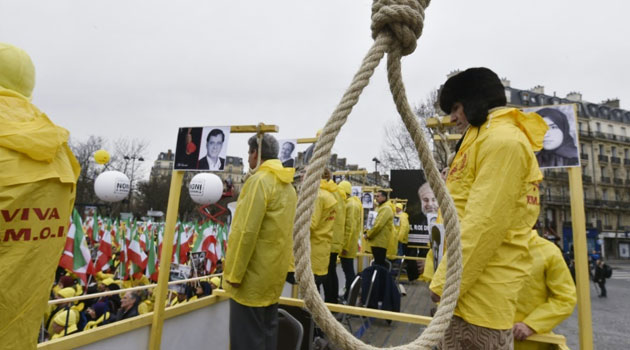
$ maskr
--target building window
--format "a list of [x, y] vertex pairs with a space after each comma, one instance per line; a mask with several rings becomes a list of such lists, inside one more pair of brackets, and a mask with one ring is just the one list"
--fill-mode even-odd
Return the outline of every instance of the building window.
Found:
[[613, 168], [613, 178], [618, 178], [618, 168]]
[[605, 177], [605, 167], [602, 166], [600, 169], [601, 169], [601, 173], [600, 175], [601, 177]]
[[621, 127], [621, 135], [623, 136], [627, 136], [626, 131], [626, 127]]
[[604, 215], [604, 225], [608, 226], [609, 224], [610, 226], [609, 221], [609, 215], [610, 214], [606, 213]]
[[617, 147], [613, 146], [612, 145], [611, 150], [612, 157], [616, 157], [616, 148]]
[[584, 149], [584, 143], [580, 143], [580, 152], [583, 153], [584, 153], [584, 152], [585, 147]]
[[625, 159], [629, 159], [629, 149], [624, 149], [624, 157]]
[[599, 146], [599, 153], [600, 155], [604, 155], [604, 146], [605, 145], [601, 144]]
[[609, 124], [608, 126], [608, 130], [610, 134], [614, 134], [614, 130], [613, 126]]
[[583, 126], [582, 122], [580, 122], [578, 123], [579, 127], [579, 131], [582, 131], [583, 130]]
[[606, 201], [607, 199], [608, 201], [607, 189], [603, 189], [602, 192], [602, 200]]
[[596, 130], [597, 132], [601, 132], [601, 125], [598, 121], [596, 124]]

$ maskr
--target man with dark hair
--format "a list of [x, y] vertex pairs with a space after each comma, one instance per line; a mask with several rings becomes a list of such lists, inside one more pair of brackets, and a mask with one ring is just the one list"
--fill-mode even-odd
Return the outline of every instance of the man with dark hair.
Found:
[[387, 249], [393, 234], [394, 225], [393, 221], [394, 217], [394, 207], [388, 199], [388, 192], [381, 190], [376, 193], [375, 198], [376, 202], [379, 204], [376, 219], [371, 229], [369, 229], [365, 235], [367, 241], [371, 248], [375, 263], [382, 266], [387, 266], [385, 261]]
[[[457, 125], [470, 124], [451, 165], [446, 184], [453, 199], [460, 220], [463, 270], [459, 296], [454, 316], [443, 340], [442, 349], [490, 348], [495, 349], [512, 349], [513, 343], [512, 329], [518, 293], [527, 277], [532, 263], [528, 245], [529, 234], [539, 215], [538, 183], [543, 179], [534, 152], [541, 149], [547, 126], [540, 116], [534, 113], [525, 114], [515, 108], [506, 108], [505, 90], [498, 76], [488, 68], [471, 68], [448, 79], [441, 90], [439, 101], [442, 110], [451, 114], [451, 120]], [[438, 300], [443, 288], [447, 263], [440, 263], [431, 283], [432, 299]]]
[[198, 169], [209, 170], [223, 170], [225, 165], [225, 158], [219, 157], [223, 147], [223, 143], [225, 142], [225, 136], [224, 132], [220, 129], [213, 129], [207, 134], [206, 147], [207, 152], [205, 156], [199, 160]]
[[[260, 147], [257, 135], [248, 139], [249, 151], [248, 163], [251, 169], [258, 167], [257, 171], [245, 182], [238, 199], [230, 232], [225, 260], [223, 288], [231, 295], [229, 328], [230, 338], [230, 346], [231, 350], [250, 349], [276, 349], [278, 325], [277, 311], [279, 298], [281, 294], [292, 256], [292, 231], [297, 199], [296, 192], [292, 185], [295, 169], [291, 168], [284, 168], [278, 158], [278, 143], [273, 136], [264, 133]], [[258, 164], [259, 151], [262, 164]]]

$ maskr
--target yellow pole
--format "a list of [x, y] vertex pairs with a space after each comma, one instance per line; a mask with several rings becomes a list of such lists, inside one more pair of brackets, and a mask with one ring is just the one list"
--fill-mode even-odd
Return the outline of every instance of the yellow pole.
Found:
[[592, 324], [588, 267], [585, 222], [585, 215], [581, 169], [577, 167], [568, 168], [569, 174], [569, 183], [571, 198], [571, 210], [575, 264], [577, 287], [578, 309], [579, 341], [581, 350], [593, 350]]
[[155, 350], [160, 349], [164, 317], [165, 303], [169, 277], [175, 227], [178, 214], [178, 210], [180, 199], [181, 188], [184, 172], [182, 171], [173, 171], [170, 187], [166, 217], [165, 230], [163, 241], [159, 269], [158, 286], [154, 289], [155, 299], [154, 311], [151, 329], [149, 348]]

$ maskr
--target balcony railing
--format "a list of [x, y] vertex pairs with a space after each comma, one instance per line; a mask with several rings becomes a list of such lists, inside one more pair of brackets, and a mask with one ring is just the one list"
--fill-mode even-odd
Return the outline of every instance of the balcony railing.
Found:
[[580, 156], [581, 159], [584, 160], [588, 160], [588, 154], [584, 153], [581, 153]]
[[612, 164], [619, 164], [621, 163], [621, 159], [617, 157], [611, 157], [610, 159]]
[[606, 183], [610, 184], [611, 182], [611, 178], [609, 177], [601, 177], [600, 182], [605, 183]]
[[590, 183], [588, 184], [592, 183], [592, 177], [590, 176], [583, 175], [582, 178], [584, 183]]
[[630, 165], [630, 159], [624, 159], [624, 165]]
[[626, 179], [625, 182], [626, 185], [630, 185], [630, 179]]
[[602, 154], [598, 155], [598, 160], [599, 162], [603, 162], [608, 163], [609, 159], [609, 157], [605, 155], [600, 155]]
[[579, 130], [579, 135], [582, 137], [592, 137], [592, 133], [587, 130]]
[[549, 171], [545, 173], [544, 176], [547, 179], [554, 179], [568, 181], [568, 173], [566, 172]]
[[567, 196], [554, 196], [544, 195], [542, 196], [541, 197], [541, 201], [546, 204], [567, 204], [570, 202], [570, 198]]
[[623, 185], [624, 183], [623, 179], [618, 178], [614, 178], [613, 181], [615, 185]]

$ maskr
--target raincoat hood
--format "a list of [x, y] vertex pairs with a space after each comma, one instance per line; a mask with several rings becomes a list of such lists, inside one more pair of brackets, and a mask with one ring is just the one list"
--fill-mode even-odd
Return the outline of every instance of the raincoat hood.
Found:
[[59, 148], [63, 146], [68, 140], [69, 134], [67, 130], [52, 123], [48, 117], [34, 106], [25, 97], [14, 91], [0, 87], [0, 123], [3, 127], [0, 131], [0, 146], [26, 155], [30, 158], [37, 161], [45, 161], [50, 163], [54, 160]]
[[22, 96], [30, 99], [31, 97], [35, 82], [35, 68], [28, 54], [21, 49], [6, 43], [0, 43], [0, 87], [11, 90], [18, 93]]
[[333, 182], [322, 179], [321, 181], [320, 179], [320, 188], [332, 193], [337, 192], [337, 188], [338, 186]]
[[547, 124], [540, 115], [534, 112], [525, 113], [516, 108], [508, 108], [500, 107], [491, 110], [486, 125], [481, 127], [489, 128], [494, 120], [511, 120], [519, 129], [523, 131], [530, 143], [534, 152], [540, 151], [542, 149], [544, 137], [549, 128]]
[[283, 167], [281, 161], [277, 159], [271, 159], [263, 162], [259, 168], [259, 170], [264, 171], [268, 171], [272, 173], [277, 176], [279, 180], [285, 183], [292, 183], [294, 179], [295, 168], [287, 168]]

